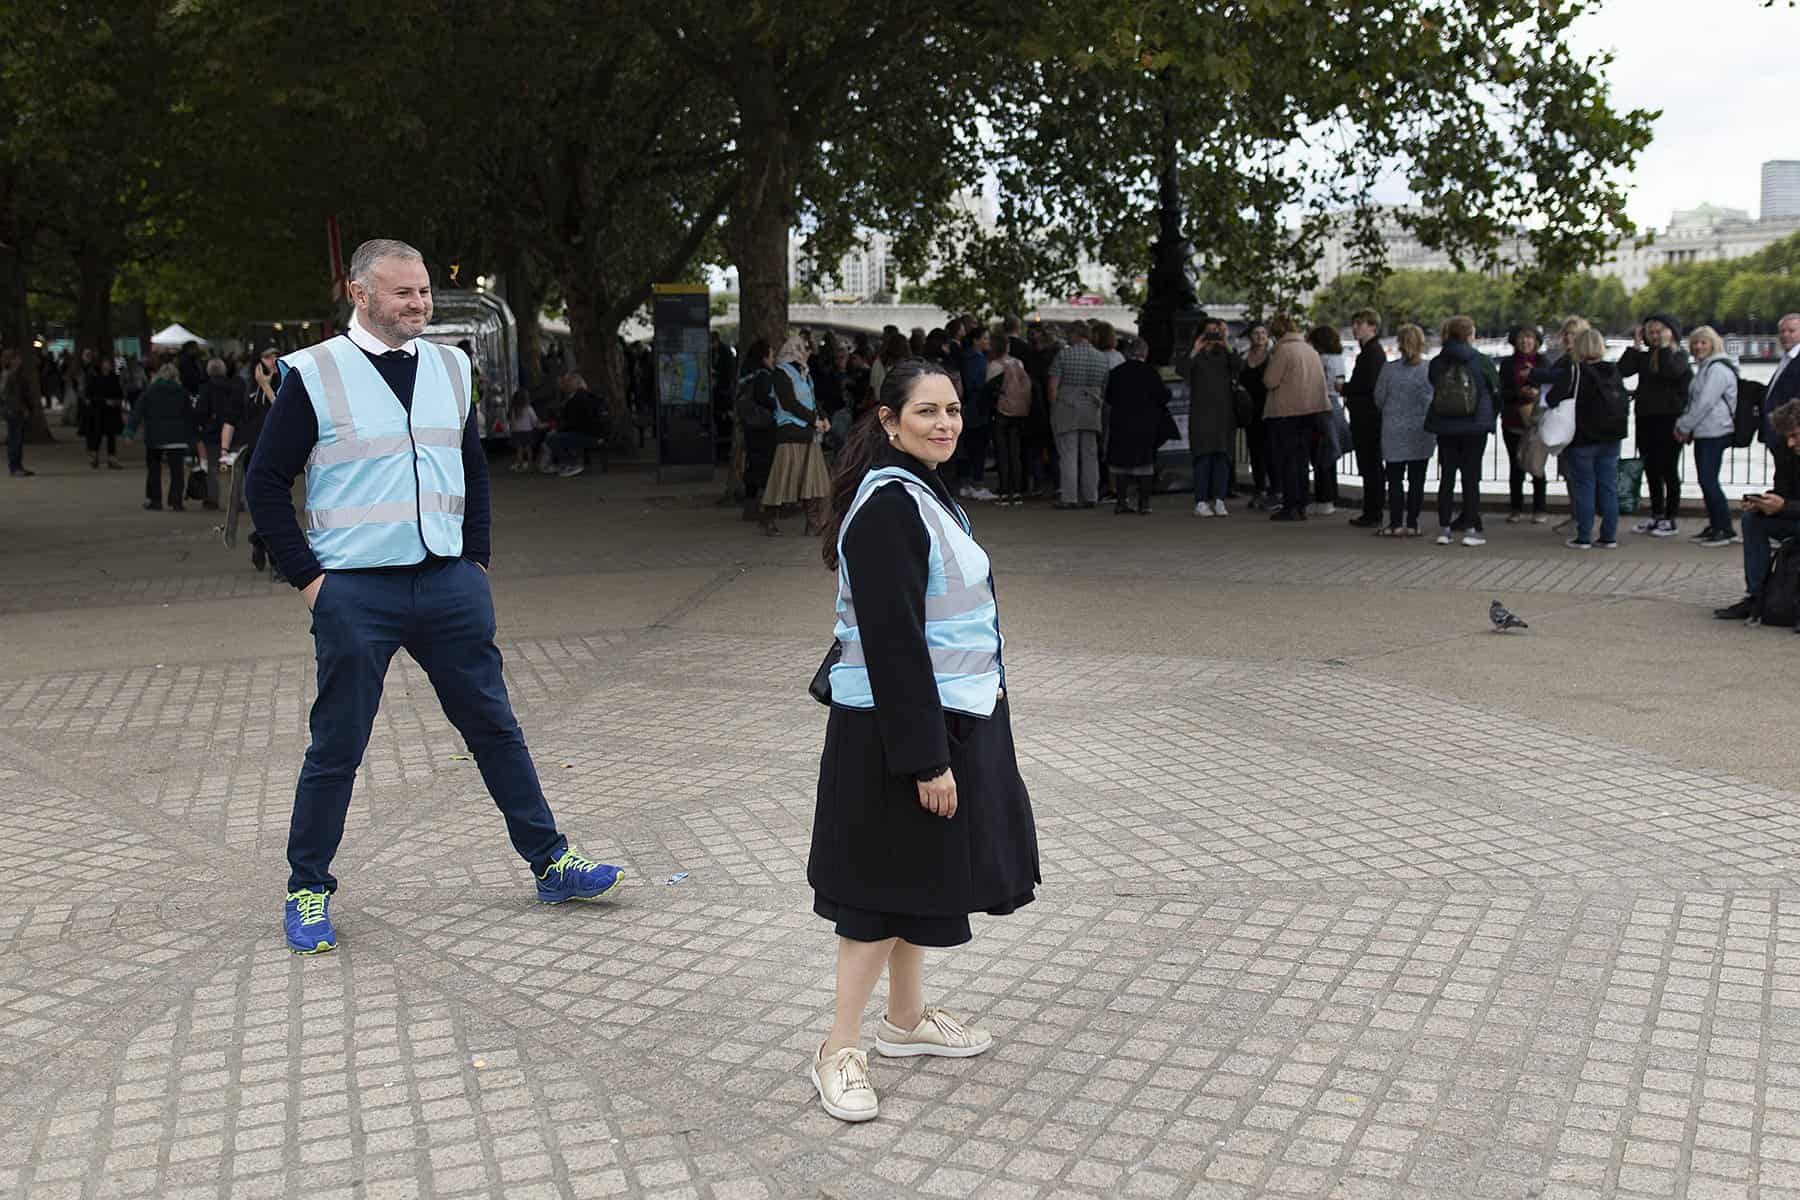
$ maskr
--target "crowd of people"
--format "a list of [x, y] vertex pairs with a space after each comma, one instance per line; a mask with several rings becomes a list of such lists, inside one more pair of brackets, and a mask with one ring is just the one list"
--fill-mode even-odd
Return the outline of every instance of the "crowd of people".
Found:
[[[1618, 547], [1620, 460], [1632, 420], [1649, 501], [1632, 532], [1661, 539], [1679, 534], [1682, 447], [1689, 443], [1707, 520], [1690, 538], [1704, 548], [1744, 545], [1747, 597], [1719, 614], [1750, 617], [1776, 541], [1800, 531], [1793, 457], [1784, 427], [1800, 410], [1781, 407], [1800, 396], [1800, 314], [1780, 321], [1781, 362], [1769, 384], [1758, 434], [1776, 461], [1773, 488], [1741, 498], [1735, 515], [1720, 481], [1722, 463], [1739, 430], [1739, 365], [1709, 325], [1684, 332], [1668, 315], [1646, 317], [1619, 362], [1607, 362], [1605, 337], [1579, 315], [1565, 319], [1550, 338], [1532, 326], [1508, 331], [1508, 354], [1493, 359], [1477, 348], [1478, 330], [1466, 315], [1442, 323], [1435, 356], [1420, 325], [1400, 324], [1390, 358], [1377, 311], [1355, 313], [1348, 350], [1336, 329], [1279, 315], [1233, 339], [1224, 321], [1206, 320], [1178, 372], [1186, 381], [1194, 516], [1227, 517], [1239, 483], [1238, 447], [1248, 449], [1249, 509], [1287, 523], [1334, 515], [1340, 502], [1338, 465], [1354, 452], [1362, 499], [1348, 524], [1387, 538], [1423, 538], [1427, 466], [1438, 460], [1434, 542], [1480, 548], [1488, 542], [1479, 484], [1490, 441], [1497, 431], [1508, 455], [1508, 524], [1548, 524], [1548, 474], [1553, 456], [1570, 495], [1571, 517], [1555, 528], [1574, 552]], [[816, 533], [831, 464], [855, 420], [873, 407], [883, 376], [901, 361], [917, 357], [944, 367], [955, 388], [965, 426], [945, 479], [959, 499], [1013, 507], [1040, 496], [1058, 511], [1096, 508], [1107, 497], [1121, 516], [1149, 514], [1160, 448], [1183, 435], [1170, 413], [1171, 388], [1147, 361], [1148, 345], [1102, 321], [1024, 325], [1010, 318], [987, 325], [966, 314], [937, 329], [843, 337], [798, 331], [775, 353], [764, 341], [752, 344], [735, 364], [736, 391], [715, 395], [722, 424], [734, 427], [733, 461], [748, 519], [778, 537], [781, 513], [798, 506]]]

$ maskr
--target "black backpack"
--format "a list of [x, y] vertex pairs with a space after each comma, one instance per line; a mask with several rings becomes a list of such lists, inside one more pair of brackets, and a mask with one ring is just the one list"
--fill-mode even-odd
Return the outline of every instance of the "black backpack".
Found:
[[1775, 555], [1770, 572], [1763, 585], [1760, 600], [1760, 617], [1764, 625], [1792, 627], [1800, 620], [1800, 537], [1790, 537], [1782, 542]]
[[764, 377], [765, 372], [758, 370], [744, 375], [738, 381], [734, 395], [733, 412], [740, 429], [747, 430], [766, 430], [774, 427], [775, 421], [773, 410], [756, 403], [755, 398], [757, 383]]
[[1737, 394], [1732, 445], [1738, 448], [1747, 448], [1752, 444], [1762, 427], [1764, 402], [1767, 394], [1767, 385], [1759, 381], [1740, 378], [1737, 387]]
[[1479, 410], [1479, 397], [1473, 372], [1469, 365], [1459, 362], [1448, 362], [1433, 385], [1432, 413], [1440, 417], [1458, 419], [1473, 417]]

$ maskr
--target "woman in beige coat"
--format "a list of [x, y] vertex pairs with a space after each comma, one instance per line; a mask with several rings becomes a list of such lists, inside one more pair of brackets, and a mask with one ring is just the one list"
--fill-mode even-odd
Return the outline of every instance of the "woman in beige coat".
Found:
[[1270, 457], [1271, 487], [1281, 492], [1281, 508], [1270, 517], [1276, 521], [1305, 521], [1308, 501], [1308, 468], [1314, 436], [1329, 405], [1322, 362], [1296, 323], [1287, 316], [1276, 316], [1270, 323], [1270, 332], [1277, 340], [1263, 373], [1268, 395], [1264, 419]]

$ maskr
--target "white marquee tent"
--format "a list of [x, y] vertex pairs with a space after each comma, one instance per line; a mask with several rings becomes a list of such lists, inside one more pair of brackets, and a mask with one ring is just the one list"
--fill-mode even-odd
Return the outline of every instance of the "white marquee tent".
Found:
[[203, 347], [211, 345], [208, 340], [195, 334], [178, 322], [168, 326], [151, 337], [152, 346], [160, 348], [178, 349], [193, 341]]

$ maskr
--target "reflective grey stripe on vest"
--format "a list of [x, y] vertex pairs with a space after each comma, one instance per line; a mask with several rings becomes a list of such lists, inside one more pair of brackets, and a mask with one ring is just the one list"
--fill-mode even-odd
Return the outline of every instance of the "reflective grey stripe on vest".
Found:
[[445, 429], [432, 427], [413, 429], [412, 440], [419, 445], [446, 447], [461, 447], [464, 435], [462, 429]]
[[357, 438], [350, 402], [338, 365], [330, 351], [321, 348], [311, 351], [313, 361], [319, 373], [327, 409], [332, 419], [334, 440], [353, 443]]
[[[962, 676], [995, 673], [999, 668], [997, 655], [991, 651], [973, 651], [934, 647], [929, 649], [934, 676]], [[860, 639], [843, 642], [841, 663], [848, 666], [867, 666]]]
[[370, 459], [411, 453], [413, 446], [412, 440], [403, 436], [342, 440], [316, 445], [308, 460], [309, 465], [323, 466], [363, 459]]
[[427, 343], [439, 352], [456, 398], [458, 411], [461, 423], [466, 424], [469, 412], [470, 398], [464, 391], [460, 372], [454, 351], [449, 347], [436, 343]]
[[467, 503], [464, 497], [425, 491], [417, 504], [409, 501], [384, 502], [366, 506], [354, 506], [317, 510], [309, 509], [306, 514], [307, 530], [314, 531], [348, 528], [364, 524], [401, 523], [415, 522], [421, 513], [462, 515]]

